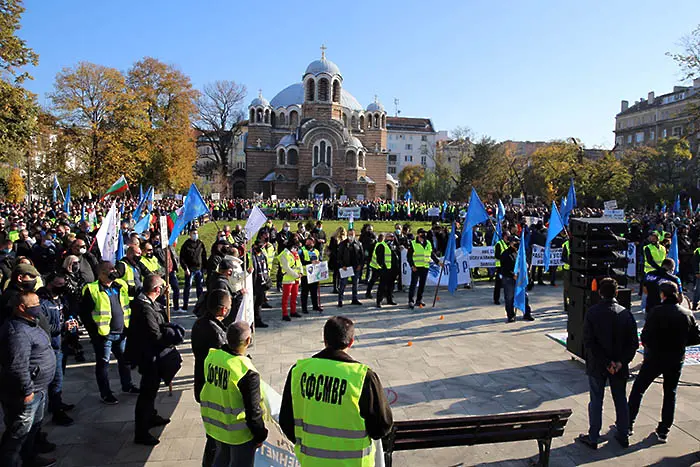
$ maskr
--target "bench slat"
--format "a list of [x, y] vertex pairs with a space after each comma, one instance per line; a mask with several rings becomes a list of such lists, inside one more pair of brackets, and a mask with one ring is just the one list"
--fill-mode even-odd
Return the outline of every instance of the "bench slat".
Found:
[[453, 435], [477, 435], [481, 433], [492, 432], [500, 432], [509, 433], [521, 430], [539, 430], [546, 432], [554, 427], [566, 425], [563, 423], [557, 423], [553, 424], [549, 421], [543, 421], [541, 422], [526, 422], [515, 424], [506, 424], [498, 425], [459, 427], [445, 427], [425, 429], [415, 429], [396, 431], [395, 438], [396, 441], [409, 438], [414, 439], [424, 437], [448, 436]]
[[470, 445], [490, 444], [495, 443], [515, 441], [534, 440], [562, 436], [564, 432], [564, 426], [553, 430], [529, 429], [525, 429], [509, 432], [485, 432], [476, 434], [456, 435], [445, 435], [437, 437], [431, 437], [409, 438], [396, 441], [393, 446], [393, 451], [399, 451]]
[[448, 426], [463, 425], [463, 426], [476, 425], [482, 425], [492, 423], [509, 423], [539, 420], [568, 419], [571, 415], [572, 411], [569, 409], [562, 409], [564, 410], [515, 413], [481, 416], [457, 417], [449, 418], [403, 421], [398, 421], [393, 425], [399, 430], [405, 428]]

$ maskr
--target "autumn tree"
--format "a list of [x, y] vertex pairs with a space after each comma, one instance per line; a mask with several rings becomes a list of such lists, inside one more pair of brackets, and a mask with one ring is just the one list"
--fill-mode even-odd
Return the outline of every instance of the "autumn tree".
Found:
[[425, 170], [423, 166], [417, 165], [407, 165], [398, 173], [400, 195], [402, 196], [409, 188], [413, 192], [424, 177], [425, 175]]
[[19, 203], [23, 201], [26, 195], [25, 183], [18, 168], [16, 168], [11, 171], [7, 183], [7, 200], [12, 203]]
[[31, 65], [36, 66], [38, 62], [38, 56], [17, 34], [20, 28], [20, 21], [24, 8], [20, 0], [0, 0], [0, 160], [6, 163], [17, 164], [21, 157], [25, 155], [31, 138], [36, 133], [36, 116], [38, 108], [35, 95], [24, 88], [22, 83], [31, 77], [24, 67]]
[[148, 160], [144, 169], [144, 182], [161, 189], [184, 190], [193, 180], [193, 170], [197, 155], [192, 126], [192, 122], [197, 110], [196, 103], [197, 93], [192, 87], [190, 79], [179, 70], [154, 58], [146, 57], [133, 66], [127, 75], [127, 86], [136, 99], [144, 104], [149, 123], [145, 133], [147, 141]]
[[508, 193], [512, 175], [509, 169], [512, 164], [513, 154], [500, 144], [486, 135], [473, 143], [470, 157], [461, 161], [459, 183], [455, 191], [459, 195], [459, 199], [464, 200], [468, 197], [472, 187], [476, 189], [483, 198], [494, 200], [504, 197]]
[[73, 67], [65, 68], [57, 74], [54, 90], [50, 95], [62, 129], [67, 137], [71, 137], [69, 146], [74, 158], [74, 165], [80, 172], [82, 189], [98, 192], [111, 184], [123, 173], [129, 180], [139, 180], [148, 158], [148, 146], [147, 133], [149, 122], [145, 104], [141, 101], [127, 88], [124, 76], [116, 69], [86, 62], [81, 62]]
[[223, 80], [208, 84], [203, 87], [197, 101], [198, 113], [194, 123], [194, 128], [199, 131], [211, 150], [206, 157], [210, 167], [227, 179], [231, 174], [231, 167], [229, 167], [229, 159], [236, 143], [242, 134], [242, 125], [246, 116], [242, 106], [247, 92], [245, 86], [238, 84], [233, 81]]

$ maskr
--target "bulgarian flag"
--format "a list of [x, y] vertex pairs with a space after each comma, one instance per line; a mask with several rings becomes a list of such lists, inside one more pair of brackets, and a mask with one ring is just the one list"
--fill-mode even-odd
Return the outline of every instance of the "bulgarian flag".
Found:
[[[183, 212], [183, 206], [175, 211], [172, 212], [168, 214], [167, 221], [168, 228], [169, 232], [172, 232], [173, 227], [179, 216], [181, 216]], [[172, 241], [174, 242], [176, 239]]]
[[117, 194], [126, 191], [129, 187], [124, 175], [122, 175], [107, 191], [102, 197], [99, 201], [103, 201], [107, 196]]

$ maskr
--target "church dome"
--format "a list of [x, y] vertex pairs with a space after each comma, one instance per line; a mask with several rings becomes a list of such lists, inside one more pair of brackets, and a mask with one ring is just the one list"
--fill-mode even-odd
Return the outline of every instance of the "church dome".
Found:
[[362, 142], [355, 136], [350, 136], [348, 140], [347, 146], [356, 148], [361, 149], [363, 146]]
[[[288, 107], [292, 105], [296, 105], [301, 106], [304, 102], [304, 87], [302, 83], [296, 83], [287, 87], [278, 93], [271, 101], [271, 105], [275, 108]], [[359, 101], [343, 87], [341, 90], [341, 105], [351, 110], [362, 111], [363, 108]]]
[[317, 75], [322, 73], [326, 73], [332, 75], [341, 75], [340, 71], [337, 65], [333, 62], [326, 59], [323, 57], [319, 60], [311, 62], [306, 69], [305, 74], [310, 74]]
[[296, 139], [294, 135], [290, 134], [288, 134], [283, 137], [278, 144], [285, 147], [296, 144]]
[[371, 103], [368, 105], [366, 110], [370, 112], [376, 112], [374, 111], [384, 112], [385, 110], [383, 106], [379, 101], [375, 95], [375, 101]]
[[260, 91], [258, 97], [253, 100], [250, 105], [250, 107], [256, 107], [261, 106], [266, 107], [270, 105], [270, 102], [265, 99], [262, 94], [262, 91]]

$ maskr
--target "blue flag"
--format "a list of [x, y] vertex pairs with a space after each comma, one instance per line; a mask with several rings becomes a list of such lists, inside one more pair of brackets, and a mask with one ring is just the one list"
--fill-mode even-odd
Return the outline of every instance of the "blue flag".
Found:
[[555, 202], [552, 202], [551, 212], [550, 216], [544, 253], [544, 267], [545, 271], [549, 270], [551, 242], [564, 228], [564, 224]]
[[144, 216], [144, 217], [137, 221], [134, 227], [134, 231], [139, 234], [143, 233], [144, 232], [149, 229], [150, 225], [151, 216], [152, 215], [148, 214]]
[[85, 206], [84, 203], [81, 207], [81, 223], [85, 222], [86, 218]]
[[675, 264], [674, 274], [678, 275], [679, 271], [679, 256], [678, 245], [677, 232], [675, 228], [673, 233], [670, 247], [668, 253], [668, 257], [674, 260]]
[[411, 201], [413, 197], [412, 196], [410, 189], [407, 191], [404, 196], [404, 200], [407, 201], [407, 216], [411, 218]]
[[528, 274], [527, 253], [524, 238], [524, 231], [521, 235], [521, 239], [516, 261], [514, 272], [517, 276], [515, 288], [514, 303], [514, 308], [517, 310], [521, 310], [524, 314], [526, 313], [527, 297], [526, 289], [529, 281]]
[[456, 230], [455, 221], [453, 221], [451, 232], [449, 236], [444, 258], [444, 267], [448, 268], [448, 290], [453, 296], [458, 287], [458, 266], [456, 258]]
[[391, 203], [391, 210], [390, 212], [392, 217], [394, 216], [395, 210], [395, 202], [392, 198]]
[[461, 243], [462, 250], [471, 254], [473, 245], [473, 227], [489, 220], [489, 216], [475, 189], [473, 187], [472, 190], [465, 222]]
[[662, 204], [661, 212], [665, 214], [667, 210], [667, 207], [665, 201], [663, 205]]
[[[148, 201], [149, 194], [152, 200], [153, 192], [153, 187], [151, 186], [144, 195], [142, 195], [136, 208], [132, 216], [135, 221], [139, 220], [144, 209]], [[152, 211], [152, 205], [148, 208], [148, 212]]]
[[170, 235], [171, 243], [174, 244], [184, 228], [186, 224], [209, 212], [209, 208], [200, 193], [195, 184], [193, 183], [188, 192], [186, 200], [183, 207], [183, 211], [182, 215], [178, 217], [173, 227]]
[[693, 211], [694, 211], [693, 208], [692, 198], [690, 197], [689, 196], [688, 202], [690, 215], [692, 215]]
[[569, 222], [569, 218], [571, 213], [575, 207], [577, 207], [576, 193], [573, 179], [571, 179], [570, 187], [566, 197], [566, 203], [564, 209], [560, 214], [565, 226], [568, 226]]
[[65, 194], [64, 205], [63, 209], [66, 213], [70, 214], [71, 194], [71, 192], [70, 183], [67, 187]]
[[125, 256], [124, 245], [124, 237], [123, 233], [120, 228], [118, 238], [118, 243], [116, 255], [117, 260], [121, 260]]
[[673, 206], [673, 213], [678, 214], [680, 214], [681, 210], [681, 207], [680, 194], [678, 194]]
[[442, 208], [442, 216], [441, 216], [443, 221], [444, 221], [446, 216], [448, 205], [447, 206], [447, 201], [443, 201]]

